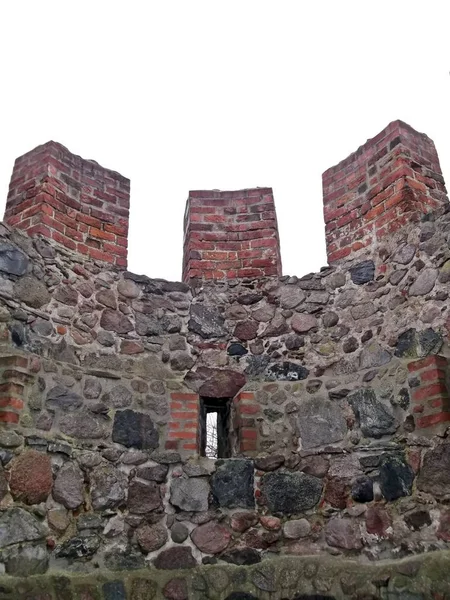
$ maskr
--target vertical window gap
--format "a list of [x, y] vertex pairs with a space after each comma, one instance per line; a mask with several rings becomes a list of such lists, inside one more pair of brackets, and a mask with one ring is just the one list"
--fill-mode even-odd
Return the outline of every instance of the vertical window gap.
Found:
[[200, 451], [201, 455], [211, 458], [228, 458], [231, 454], [230, 427], [230, 413], [231, 399], [227, 398], [201, 398], [201, 404], [199, 428], [200, 434]]

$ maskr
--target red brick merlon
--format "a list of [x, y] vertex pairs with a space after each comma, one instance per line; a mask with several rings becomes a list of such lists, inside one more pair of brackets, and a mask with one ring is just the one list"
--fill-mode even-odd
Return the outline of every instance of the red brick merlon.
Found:
[[127, 245], [129, 214], [130, 181], [118, 173], [102, 167], [94, 161], [84, 159], [71, 153], [61, 144], [51, 141], [16, 159], [11, 179], [4, 217], [5, 222], [26, 232], [31, 236], [39, 235], [52, 240], [70, 250], [93, 259], [123, 267], [127, 266]]
[[327, 256], [330, 264], [343, 259], [351, 258], [367, 247], [374, 251], [379, 241], [420, 218], [423, 214], [431, 212], [448, 202], [438, 157], [433, 141], [424, 134], [418, 132], [402, 121], [394, 121], [375, 137], [369, 140], [350, 156], [323, 174], [323, 195]]
[[187, 200], [184, 223], [183, 281], [187, 282], [193, 279], [223, 280], [228, 279], [251, 277], [280, 276], [282, 272], [279, 237], [273, 193], [271, 188], [256, 188], [238, 191], [191, 191]]

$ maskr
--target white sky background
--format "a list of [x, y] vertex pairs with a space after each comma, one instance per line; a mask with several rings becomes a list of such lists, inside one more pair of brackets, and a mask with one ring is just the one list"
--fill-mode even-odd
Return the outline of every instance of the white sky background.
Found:
[[273, 186], [281, 238], [284, 274], [302, 275], [326, 264], [322, 210], [321, 174], [398, 117], [434, 139], [444, 175], [450, 181], [450, 6], [444, 0], [356, 2], [344, 1], [259, 0], [85, 1], [12, 0], [0, 3], [0, 74], [2, 85], [0, 117], [0, 197], [5, 199], [14, 158], [51, 139], [66, 145], [71, 151], [130, 177], [132, 186], [129, 246], [129, 270], [175, 281], [181, 278], [183, 211], [189, 189], [234, 189]]

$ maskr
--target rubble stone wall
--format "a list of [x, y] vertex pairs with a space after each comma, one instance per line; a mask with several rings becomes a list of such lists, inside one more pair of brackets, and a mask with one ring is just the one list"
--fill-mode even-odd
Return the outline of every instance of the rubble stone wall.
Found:
[[[96, 569], [109, 581], [109, 572], [150, 567], [162, 570], [184, 569], [182, 591], [164, 590], [165, 598], [189, 598], [196, 565], [253, 565], [280, 555], [331, 555], [361, 562], [401, 558], [432, 551], [445, 553], [450, 541], [449, 345], [450, 213], [448, 202], [417, 219], [352, 258], [303, 277], [279, 276], [228, 278], [217, 282], [193, 277], [189, 283], [170, 282], [137, 275], [67, 248], [41, 233], [31, 236], [5, 223], [0, 228], [0, 560], [4, 573], [18, 577], [60, 572], [89, 573]], [[202, 456], [202, 413], [205, 401], [220, 400], [229, 408], [229, 454], [216, 460]], [[197, 592], [213, 599], [246, 589], [234, 586]], [[303, 588], [309, 593], [344, 597], [329, 584]], [[298, 596], [299, 590], [287, 593], [279, 581], [280, 598]], [[267, 597], [264, 586], [256, 592], [250, 586], [246, 593]], [[373, 597], [380, 597], [385, 586], [374, 584]]]

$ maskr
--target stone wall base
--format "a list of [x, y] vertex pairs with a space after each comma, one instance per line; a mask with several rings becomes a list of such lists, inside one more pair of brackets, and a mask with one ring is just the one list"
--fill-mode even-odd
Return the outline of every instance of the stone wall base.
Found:
[[0, 577], [0, 600], [147, 600], [165, 598], [172, 600], [213, 600], [290, 599], [300, 600], [313, 599], [334, 600], [349, 599], [362, 600], [375, 599], [444, 600], [450, 598], [450, 551], [439, 551], [398, 560], [364, 563], [336, 557], [312, 556], [284, 556], [245, 567], [233, 565], [205, 565], [190, 569], [151, 569], [121, 572], [100, 570], [87, 574], [70, 573], [45, 575], [22, 578]]

